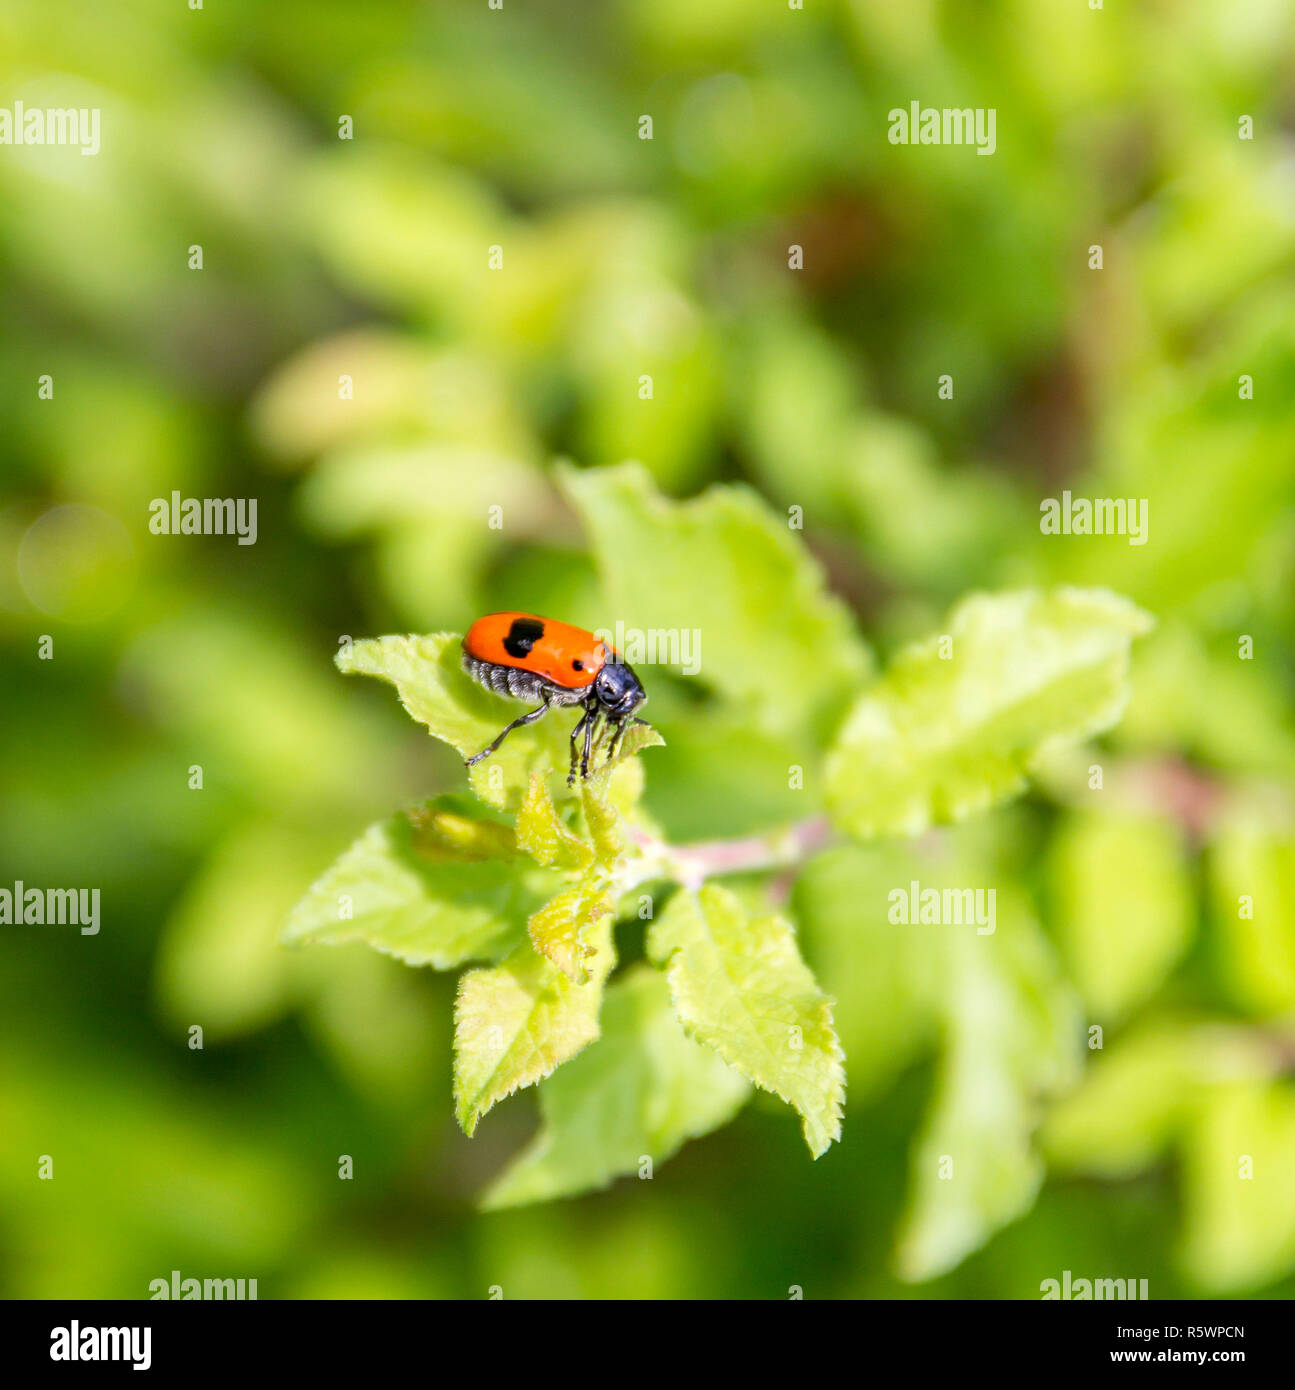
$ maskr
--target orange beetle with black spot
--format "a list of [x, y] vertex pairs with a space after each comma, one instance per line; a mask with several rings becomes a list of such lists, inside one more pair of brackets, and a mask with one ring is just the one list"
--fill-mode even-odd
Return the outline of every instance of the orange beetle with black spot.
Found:
[[[469, 768], [496, 751], [512, 730], [537, 722], [553, 708], [581, 705], [584, 712], [571, 733], [571, 764], [567, 785], [573, 785], [577, 775], [588, 778], [596, 727], [601, 719], [612, 732], [607, 761], [615, 759], [628, 726], [646, 722], [633, 716], [648, 697], [634, 672], [611, 648], [592, 633], [572, 625], [528, 613], [504, 612], [486, 615], [473, 623], [463, 641], [463, 666], [470, 676], [492, 692], [517, 699], [541, 701], [538, 707], [508, 724], [489, 746], [466, 761]], [[583, 746], [576, 742], [583, 732]]]

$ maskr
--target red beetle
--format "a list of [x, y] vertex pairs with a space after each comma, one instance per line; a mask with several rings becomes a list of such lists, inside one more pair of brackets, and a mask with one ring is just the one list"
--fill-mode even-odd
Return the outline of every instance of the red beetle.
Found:
[[[588, 778], [596, 725], [603, 719], [612, 732], [607, 761], [615, 759], [628, 726], [646, 722], [633, 716], [648, 697], [633, 670], [593, 633], [571, 625], [524, 612], [505, 612], [486, 615], [473, 623], [463, 641], [463, 665], [472, 678], [493, 692], [517, 699], [541, 701], [538, 707], [508, 724], [490, 745], [466, 761], [469, 768], [496, 751], [512, 730], [537, 722], [554, 707], [582, 705], [584, 712], [571, 733], [571, 764], [567, 785], [573, 785], [577, 775]], [[576, 741], [583, 731], [583, 750]]]

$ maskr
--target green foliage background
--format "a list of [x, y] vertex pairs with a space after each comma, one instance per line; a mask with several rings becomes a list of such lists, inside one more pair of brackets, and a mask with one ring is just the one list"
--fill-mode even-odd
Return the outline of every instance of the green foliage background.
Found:
[[[1059, 1275], [1148, 1278], [1153, 1296], [1295, 1292], [1295, 726], [1294, 15], [1272, 0], [1175, 5], [859, 3], [662, 0], [335, 5], [11, 0], [0, 16], [0, 101], [102, 107], [103, 152], [0, 147], [0, 725], [4, 730], [0, 882], [101, 887], [103, 931], [0, 927], [0, 1294], [143, 1297], [159, 1275], [257, 1276], [264, 1296], [605, 1297], [1030, 1296]], [[813, 1164], [785, 1107], [765, 1094], [641, 1181], [575, 1199], [482, 1213], [476, 1202], [537, 1128], [534, 1091], [500, 1105], [468, 1140], [454, 1125], [449, 1058], [454, 980], [364, 949], [283, 951], [278, 930], [312, 881], [371, 821], [464, 782], [459, 760], [404, 717], [385, 689], [340, 679], [332, 663], [341, 637], [458, 629], [491, 607], [651, 626], [690, 597], [614, 578], [628, 535], [613, 473], [578, 473], [586, 527], [559, 485], [558, 457], [598, 470], [634, 457], [671, 497], [743, 481], [775, 518], [803, 507], [805, 541], [883, 669], [969, 590], [1109, 586], [1156, 618], [1134, 649], [1131, 704], [1113, 733], [1041, 764], [1027, 796], [953, 830], [830, 849], [801, 874], [786, 905], [818, 981], [833, 997], [850, 1080], [842, 1143]], [[802, 816], [785, 771], [834, 726], [867, 677], [822, 630], [766, 672], [735, 642], [718, 688], [652, 673], [652, 712], [669, 742], [644, 754], [645, 806], [673, 841], [749, 834]], [[914, 879], [999, 887], [1002, 955], [989, 972], [973, 938], [933, 939], [886, 922], [886, 893]], [[1037, 504], [1061, 490], [1150, 500], [1150, 541], [1040, 536]], [[910, 102], [997, 108], [998, 153], [886, 143], [886, 111]], [[150, 536], [148, 502], [171, 494], [259, 498], [259, 542]], [[998, 1157], [978, 1184], [937, 1183], [933, 1163], [950, 1136]], [[694, 584], [706, 641], [722, 642], [723, 589]], [[648, 1007], [641, 973], [619, 1008]], [[730, 882], [754, 908], [767, 885]]]

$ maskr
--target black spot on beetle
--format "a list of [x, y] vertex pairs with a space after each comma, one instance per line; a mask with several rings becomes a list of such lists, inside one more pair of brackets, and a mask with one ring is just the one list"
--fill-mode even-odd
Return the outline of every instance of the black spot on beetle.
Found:
[[574, 660], [572, 663], [572, 668], [576, 671], [582, 671], [584, 668], [584, 663], [579, 660]]
[[518, 617], [512, 622], [508, 634], [503, 640], [504, 649], [510, 655], [519, 660], [525, 658], [530, 652], [534, 645], [544, 635], [544, 624], [538, 619], [527, 617]]

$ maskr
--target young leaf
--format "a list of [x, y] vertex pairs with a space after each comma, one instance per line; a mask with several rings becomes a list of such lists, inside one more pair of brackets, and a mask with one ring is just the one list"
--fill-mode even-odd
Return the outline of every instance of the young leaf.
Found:
[[750, 710], [756, 722], [770, 729], [810, 723], [858, 685], [869, 667], [868, 653], [855, 633], [844, 605], [826, 590], [819, 568], [788, 528], [754, 493], [742, 488], [713, 488], [696, 500], [678, 504], [660, 496], [642, 467], [628, 465], [586, 471], [566, 470], [562, 482], [584, 522], [608, 596], [610, 611], [643, 630], [700, 636], [700, 679]]
[[605, 796], [607, 779], [601, 776], [583, 784], [582, 799], [585, 816], [597, 862], [601, 867], [609, 869], [615, 865], [625, 852], [625, 843], [617, 810]]
[[[614, 761], [597, 763], [597, 769], [582, 786], [582, 792], [595, 795], [608, 806], [608, 811], [628, 815], [634, 812], [642, 796], [645, 780], [643, 767], [636, 755], [645, 749], [665, 745], [665, 740], [656, 729], [647, 724], [632, 725], [627, 729], [620, 749]], [[610, 839], [602, 841], [604, 862], [616, 859], [622, 847], [617, 833], [615, 847]], [[588, 814], [588, 799], [586, 795], [586, 823], [593, 834], [593, 824]]]
[[558, 816], [542, 774], [533, 773], [516, 820], [517, 843], [540, 864], [575, 870], [586, 869], [593, 863], [594, 851], [591, 845], [569, 831]]
[[576, 984], [526, 941], [495, 968], [470, 970], [461, 980], [455, 1010], [455, 1097], [458, 1122], [470, 1137], [480, 1118], [495, 1104], [517, 1090], [541, 1080], [600, 1035], [598, 1020], [604, 982], [614, 963], [610, 918], [603, 918], [596, 930], [593, 954], [588, 963], [588, 983]]
[[817, 1158], [839, 1137], [845, 1083], [843, 1057], [832, 1023], [832, 1001], [822, 993], [799, 954], [792, 926], [777, 916], [750, 918], [740, 901], [727, 890], [709, 884], [698, 893], [682, 890], [676, 893], [648, 933], [649, 957], [665, 967], [675, 1008], [689, 1035], [716, 1050], [728, 1063], [759, 1086], [789, 1101], [801, 1113], [806, 1143]]
[[522, 940], [527, 918], [557, 885], [556, 877], [536, 868], [518, 853], [508, 826], [464, 814], [465, 801], [454, 797], [437, 799], [416, 811], [403, 812], [371, 826], [313, 885], [290, 914], [282, 939], [290, 945], [307, 942], [337, 945], [357, 940], [412, 964], [447, 969], [472, 959], [497, 959]]
[[863, 838], [888, 833], [919, 834], [935, 822], [956, 821], [1020, 792], [1033, 759], [1058, 742], [1082, 739], [1112, 726], [1125, 708], [1130, 641], [1151, 627], [1151, 620], [1131, 603], [1107, 591], [1062, 588], [1046, 595], [1032, 591], [972, 596], [953, 609], [946, 631], [902, 651], [883, 678], [859, 699], [842, 729], [827, 765], [828, 800], [836, 820], [847, 832]]
[[589, 961], [594, 952], [600, 924], [607, 925], [614, 905], [604, 876], [592, 873], [576, 884], [565, 889], [530, 917], [527, 929], [534, 947], [571, 979], [580, 984], [587, 982]]
[[489, 1191], [482, 1205], [492, 1210], [606, 1187], [616, 1176], [640, 1170], [645, 1156], [657, 1164], [667, 1159], [687, 1140], [727, 1124], [750, 1094], [748, 1084], [709, 1050], [689, 1040], [674, 1017], [664, 978], [643, 964], [634, 967], [607, 990], [599, 1042], [553, 1076], [540, 1093], [544, 1123], [539, 1135]]
[[[593, 948], [591, 942], [597, 924], [614, 910], [606, 870], [621, 853], [616, 813], [584, 785], [586, 813], [596, 840], [592, 843], [572, 834], [560, 820], [541, 775], [534, 773], [517, 820], [518, 842], [542, 864], [556, 864], [579, 873], [579, 878], [532, 915], [527, 926], [534, 948], [579, 984], [587, 979], [585, 963]], [[605, 812], [605, 821], [598, 821], [587, 812], [592, 800]], [[610, 858], [605, 855], [609, 839], [616, 847]]]

